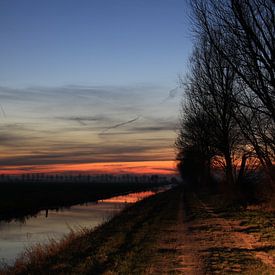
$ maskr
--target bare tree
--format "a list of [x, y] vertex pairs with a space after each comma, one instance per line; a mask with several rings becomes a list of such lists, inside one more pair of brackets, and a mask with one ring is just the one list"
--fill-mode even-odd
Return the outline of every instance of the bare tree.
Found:
[[270, 116], [275, 122], [275, 19], [275, 8], [274, 1], [270, 0], [196, 0], [192, 2], [197, 24], [196, 31], [206, 37], [234, 69], [234, 70], [246, 85], [250, 92], [254, 93], [258, 97], [262, 104], [261, 111]]
[[[178, 151], [177, 160], [179, 161], [178, 166], [180, 172], [183, 178], [186, 179], [194, 184], [201, 185], [206, 185], [210, 179], [210, 173], [211, 159], [213, 155], [211, 144], [211, 131], [210, 129], [211, 125], [207, 115], [187, 92], [185, 100], [182, 104], [182, 108], [179, 132], [175, 145]], [[189, 83], [186, 88], [187, 89], [191, 88]]]
[[242, 158], [241, 154], [240, 145], [242, 141], [242, 136], [239, 127], [236, 122], [235, 117], [235, 112], [237, 111], [236, 102], [237, 86], [235, 85], [236, 79], [236, 74], [232, 67], [208, 41], [204, 36], [197, 38], [197, 43], [191, 61], [191, 74], [189, 78], [190, 83], [192, 83], [186, 91], [189, 97], [193, 99], [206, 115], [210, 125], [209, 129], [211, 137], [211, 148], [215, 151], [215, 155], [224, 161], [224, 165], [227, 183], [230, 185], [237, 181], [235, 166], [236, 158]]
[[237, 85], [239, 93], [236, 101], [238, 110], [235, 117], [246, 140], [248, 146], [251, 145], [256, 153], [263, 167], [273, 183], [275, 182], [274, 169], [273, 165], [275, 152], [275, 76], [275, 8], [274, 1], [270, 0], [196, 0], [192, 2], [196, 25], [196, 31], [199, 37], [204, 37], [215, 49], [220, 55], [232, 68], [236, 75], [235, 85]]

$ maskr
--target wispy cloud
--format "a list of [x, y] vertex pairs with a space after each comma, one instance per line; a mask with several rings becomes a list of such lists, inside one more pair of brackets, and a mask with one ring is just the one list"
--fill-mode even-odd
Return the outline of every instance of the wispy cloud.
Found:
[[103, 123], [112, 122], [111, 118], [107, 116], [99, 115], [95, 115], [93, 116], [71, 116], [55, 117], [55, 119], [70, 122], [75, 122], [83, 126], [87, 126], [90, 122], [97, 123]]
[[[173, 158], [173, 153], [171, 149], [175, 135], [175, 117], [171, 116], [172, 110], [168, 111], [169, 103], [165, 108], [158, 103], [163, 98], [163, 94], [158, 94], [159, 87], [136, 85], [124, 87], [113, 86], [85, 86], [70, 85], [61, 87], [36, 87], [17, 89], [5, 87], [0, 87], [0, 97], [4, 110], [7, 115], [0, 128], [0, 142], [2, 153], [0, 157], [0, 166], [26, 166], [61, 164], [108, 162], [122, 162], [164, 160]], [[174, 97], [173, 91], [169, 96]]]
[[136, 117], [136, 118], [123, 122], [116, 124], [105, 129], [100, 133], [101, 135], [104, 134], [109, 131], [113, 129], [117, 129], [116, 128], [124, 126], [132, 123], [136, 121], [141, 117], [139, 116]]
[[[159, 148], [158, 146], [146, 145], [128, 145], [110, 144], [112, 145], [98, 146], [90, 146], [79, 145], [75, 147], [69, 146], [60, 150], [45, 152], [41, 151], [25, 153], [20, 155], [8, 156], [0, 158], [0, 165], [5, 166], [36, 165], [59, 164], [85, 163], [102, 162], [122, 162], [152, 160], [167, 160], [167, 154], [159, 152], [165, 148]], [[156, 155], [152, 154], [153, 151], [158, 151]]]

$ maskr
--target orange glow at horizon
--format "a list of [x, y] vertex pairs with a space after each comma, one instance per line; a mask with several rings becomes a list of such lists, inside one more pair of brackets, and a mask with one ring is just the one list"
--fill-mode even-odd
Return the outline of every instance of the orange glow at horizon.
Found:
[[105, 174], [164, 174], [176, 174], [176, 166], [175, 161], [168, 160], [166, 161], [149, 161], [127, 162], [117, 162], [95, 163], [69, 164], [58, 164], [44, 165], [30, 166], [8, 167], [4, 167], [0, 169], [0, 173], [7, 174], [13, 174], [36, 173], [64, 173], [68, 172], [77, 173], [75, 172], [82, 173]]

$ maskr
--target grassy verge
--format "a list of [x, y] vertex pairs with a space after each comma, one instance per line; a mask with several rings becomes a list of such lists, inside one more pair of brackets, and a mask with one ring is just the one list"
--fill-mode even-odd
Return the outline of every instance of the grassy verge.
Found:
[[120, 214], [96, 229], [92, 231], [86, 230], [77, 234], [71, 234], [59, 243], [52, 242], [49, 246], [38, 246], [28, 251], [18, 260], [14, 266], [2, 271], [6, 274], [114, 274], [147, 274], [150, 263], [154, 261], [164, 253], [163, 251], [158, 251], [157, 244], [160, 233], [171, 223], [177, 219], [177, 215], [180, 193], [176, 190], [171, 190], [156, 195], [139, 202], [132, 206], [127, 208]]

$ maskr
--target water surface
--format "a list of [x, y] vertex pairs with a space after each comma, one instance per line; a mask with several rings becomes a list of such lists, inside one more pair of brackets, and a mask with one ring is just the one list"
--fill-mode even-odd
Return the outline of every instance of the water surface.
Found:
[[75, 230], [85, 227], [89, 228], [93, 228], [102, 223], [124, 208], [127, 204], [132, 203], [156, 193], [158, 191], [148, 191], [144, 192], [132, 193], [126, 195], [114, 197], [96, 202], [71, 206], [70, 208], [44, 211], [40, 211], [36, 216], [30, 217], [20, 221], [13, 220], [9, 222], [0, 222], [0, 258], [2, 262], [12, 264], [19, 255], [27, 248], [38, 243], [46, 243], [53, 238], [57, 240], [61, 239], [64, 235], [69, 233], [72, 229]]

